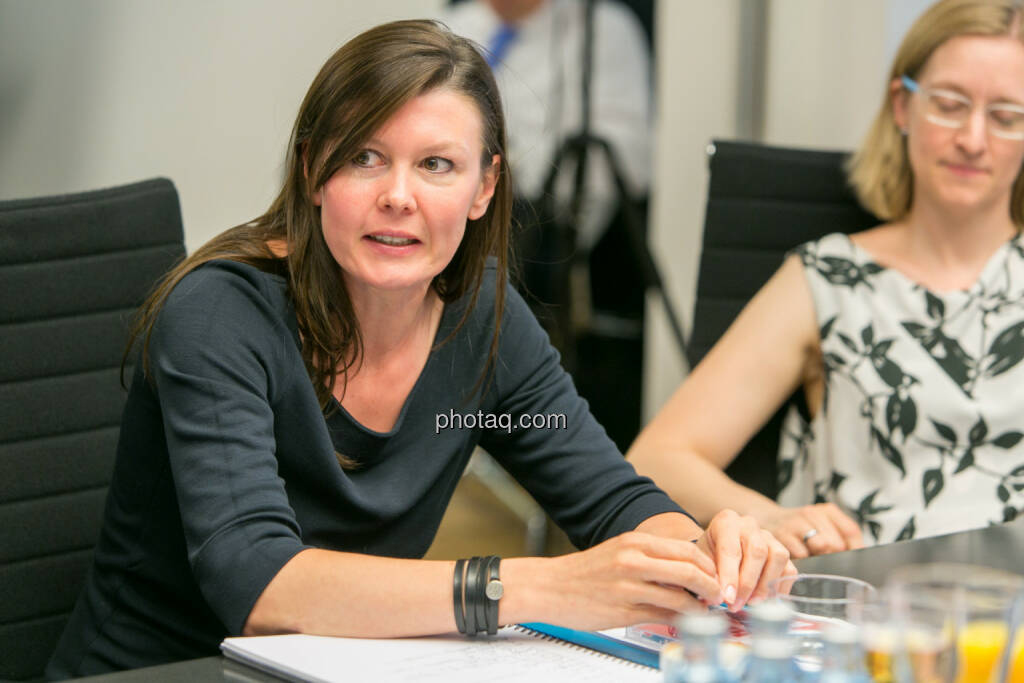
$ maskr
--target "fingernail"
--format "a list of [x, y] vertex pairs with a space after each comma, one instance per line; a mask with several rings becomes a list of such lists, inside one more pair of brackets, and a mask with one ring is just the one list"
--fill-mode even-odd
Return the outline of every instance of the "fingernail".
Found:
[[733, 585], [728, 585], [725, 589], [723, 593], [724, 598], [727, 603], [731, 604], [735, 601], [736, 597], [736, 589]]

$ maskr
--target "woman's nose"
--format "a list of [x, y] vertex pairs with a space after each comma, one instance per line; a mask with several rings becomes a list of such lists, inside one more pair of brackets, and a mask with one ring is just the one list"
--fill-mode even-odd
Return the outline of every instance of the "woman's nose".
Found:
[[394, 167], [382, 180], [382, 185], [378, 201], [378, 207], [384, 210], [403, 212], [409, 212], [416, 210], [416, 202], [410, 186], [410, 179], [407, 172]]
[[969, 156], [974, 157], [983, 153], [988, 143], [988, 134], [986, 116], [986, 111], [977, 108], [956, 132], [956, 143]]

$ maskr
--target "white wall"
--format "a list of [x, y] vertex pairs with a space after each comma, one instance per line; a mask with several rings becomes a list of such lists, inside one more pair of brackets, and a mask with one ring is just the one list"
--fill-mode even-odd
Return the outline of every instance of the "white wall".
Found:
[[188, 249], [193, 250], [216, 233], [263, 213], [278, 189], [286, 144], [301, 99], [322, 63], [337, 47], [364, 29], [386, 20], [434, 15], [445, 0], [295, 0], [87, 0], [76, 2], [57, 0], [0, 0], [0, 199], [95, 189], [161, 175], [173, 179], [180, 194]]
[[764, 141], [770, 144], [831, 149], [852, 149], [860, 142], [881, 101], [886, 84], [886, 3], [882, 0], [860, 0], [853, 2], [810, 0], [772, 0], [769, 6], [769, 29]]

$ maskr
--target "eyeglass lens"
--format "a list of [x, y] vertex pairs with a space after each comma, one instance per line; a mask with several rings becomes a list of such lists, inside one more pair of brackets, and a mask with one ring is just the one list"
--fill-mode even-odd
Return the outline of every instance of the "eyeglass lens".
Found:
[[[924, 96], [926, 118], [936, 124], [952, 128], [959, 128], [966, 124], [973, 110], [973, 101], [955, 92], [941, 90], [921, 91]], [[993, 104], [986, 107], [986, 124], [989, 132], [996, 136], [1008, 139], [1024, 140], [1024, 108], [1008, 104]]]

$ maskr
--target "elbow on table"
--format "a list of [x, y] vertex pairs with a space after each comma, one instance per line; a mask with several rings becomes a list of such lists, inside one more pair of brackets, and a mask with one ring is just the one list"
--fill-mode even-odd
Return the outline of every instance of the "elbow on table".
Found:
[[247, 618], [243, 626], [241, 635], [246, 636], [279, 635], [293, 633], [305, 633], [302, 620], [294, 607], [290, 609], [275, 608], [261, 603], [266, 594], [266, 590], [257, 601]]

